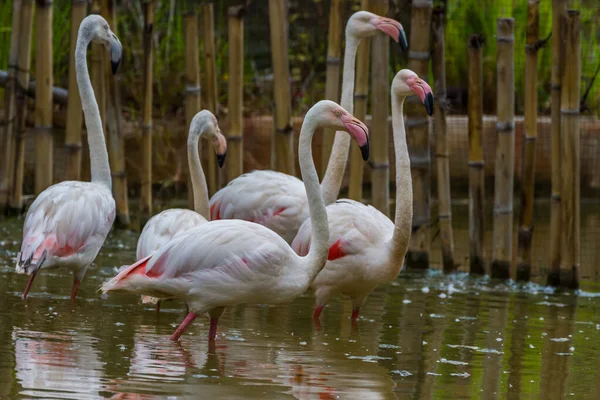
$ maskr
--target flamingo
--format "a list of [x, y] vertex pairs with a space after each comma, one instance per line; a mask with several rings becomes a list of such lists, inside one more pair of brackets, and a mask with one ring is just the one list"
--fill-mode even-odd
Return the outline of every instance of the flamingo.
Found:
[[91, 182], [67, 181], [50, 186], [37, 197], [27, 212], [24, 225], [22, 246], [17, 258], [16, 272], [29, 274], [29, 280], [22, 296], [25, 300], [38, 270], [63, 266], [71, 269], [74, 276], [71, 299], [75, 299], [81, 282], [89, 266], [96, 257], [110, 230], [115, 218], [115, 204], [111, 192], [111, 174], [99, 110], [89, 76], [86, 58], [87, 47], [91, 41], [104, 43], [110, 54], [113, 75], [117, 72], [120, 63], [122, 49], [119, 40], [111, 30], [105, 19], [98, 15], [90, 15], [82, 21], [79, 28], [75, 56], [76, 75], [88, 136], [91, 167]]
[[[262, 224], [282, 236], [290, 244], [303, 221], [307, 219], [309, 215], [307, 195], [301, 180], [293, 176], [269, 170], [261, 170], [241, 175], [216, 193], [210, 200], [210, 208], [211, 220], [226, 219], [241, 219]], [[361, 39], [373, 36], [380, 31], [390, 36], [405, 50], [407, 46], [406, 38], [401, 24], [394, 20], [364, 11], [360, 11], [353, 14], [348, 21], [346, 28], [346, 44], [344, 60], [341, 106], [349, 112], [353, 114], [353, 101], [356, 51]], [[337, 199], [343, 179], [349, 152], [350, 138], [345, 132], [337, 132], [321, 189], [326, 206]]]
[[218, 321], [227, 306], [250, 303], [275, 304], [290, 301], [303, 293], [326, 262], [329, 236], [326, 211], [312, 157], [311, 141], [316, 127], [328, 127], [347, 130], [363, 150], [364, 159], [368, 154], [368, 132], [366, 126], [337, 104], [331, 101], [323, 100], [314, 105], [307, 113], [301, 130], [299, 142], [299, 162], [307, 194], [312, 224], [312, 246], [305, 256], [299, 257], [284, 239], [271, 230], [259, 224], [241, 220], [224, 220], [208, 222], [178, 235], [152, 255], [142, 259], [125, 269], [101, 287], [102, 292], [121, 290], [161, 297], [172, 297], [184, 300], [189, 307], [189, 312], [170, 339], [177, 340], [198, 314], [208, 312], [210, 317], [209, 341], [215, 340]]
[[[411, 172], [403, 116], [403, 105], [406, 97], [415, 94], [419, 96], [430, 116], [433, 112], [433, 96], [430, 86], [411, 70], [403, 69], [396, 74], [391, 87], [392, 118], [396, 160], [396, 199], [395, 222], [373, 207], [348, 199], [339, 200], [327, 207], [330, 234], [329, 243], [328, 261], [325, 267], [316, 277], [310, 286], [315, 290], [316, 307], [312, 316], [319, 327], [319, 317], [323, 309], [333, 296], [341, 293], [350, 297], [353, 306], [352, 319], [355, 324], [358, 317], [360, 308], [370, 293], [378, 286], [389, 283], [396, 278], [402, 267], [411, 233], [413, 208]], [[311, 221], [307, 220], [303, 223], [292, 245], [293, 249], [300, 255], [306, 254], [311, 246]]]
[[[168, 209], [152, 217], [146, 224], [138, 240], [136, 255], [136, 259], [142, 259], [152, 254], [178, 234], [201, 224], [208, 222], [209, 215], [208, 196], [208, 190], [205, 177], [199, 157], [198, 146], [200, 137], [206, 136], [211, 138], [219, 167], [222, 167], [226, 156], [226, 140], [219, 128], [216, 117], [209, 110], [202, 110], [195, 115], [190, 124], [187, 146], [188, 158], [194, 201], [194, 210], [184, 209]], [[142, 303], [157, 303], [157, 311], [160, 310], [160, 299], [142, 295]]]

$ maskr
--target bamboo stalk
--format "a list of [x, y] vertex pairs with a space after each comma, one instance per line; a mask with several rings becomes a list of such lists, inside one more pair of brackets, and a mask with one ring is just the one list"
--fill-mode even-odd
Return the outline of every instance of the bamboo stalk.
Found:
[[19, 53], [17, 65], [16, 112], [16, 125], [13, 130], [14, 134], [14, 158], [10, 161], [14, 166], [14, 176], [11, 197], [9, 207], [12, 212], [21, 212], [23, 208], [23, 190], [25, 147], [26, 124], [27, 112], [27, 97], [26, 93], [29, 80], [29, 72], [31, 61], [31, 46], [33, 19], [33, 0], [23, 0], [21, 8], [19, 35]]
[[[425, 269], [429, 267], [430, 232], [431, 172], [430, 139], [431, 138], [429, 119], [423, 106], [417, 96], [408, 97], [405, 103], [405, 112], [408, 117], [406, 121], [407, 139], [411, 161], [411, 172], [413, 183], [413, 202], [414, 206], [413, 219], [413, 230], [410, 240], [407, 255], [407, 267]], [[412, 1], [411, 31], [410, 38], [408, 68], [412, 70], [422, 78], [427, 80], [429, 65], [429, 42], [432, 5], [431, 0]]]
[[439, 202], [438, 213], [444, 272], [453, 272], [457, 269], [454, 260], [454, 244], [452, 227], [449, 158], [446, 119], [447, 100], [446, 95], [445, 52], [445, 31], [444, 8], [435, 8], [432, 17], [432, 70], [434, 77], [434, 91], [436, 99], [434, 106], [434, 123], [436, 147], [437, 183]]
[[143, 39], [144, 61], [144, 101], [143, 116], [142, 139], [142, 162], [141, 181], [140, 228], [143, 227], [152, 214], [152, 106], [153, 58], [153, 46], [152, 46], [154, 18], [154, 0], [143, 3], [144, 13], [144, 30]]
[[[185, 75], [185, 115], [186, 127], [189, 127], [192, 119], [196, 113], [200, 111], [201, 107], [201, 98], [200, 75], [198, 45], [198, 31], [197, 16], [195, 10], [193, 9], [184, 15], [183, 23], [185, 52], [184, 53]], [[188, 202], [189, 208], [193, 208], [193, 192], [191, 188], [191, 184], [189, 172], [186, 172], [188, 185]], [[186, 167], [184, 171], [189, 171]], [[188, 165], [186, 160], [185, 165]]]
[[566, 0], [552, 0], [552, 32], [553, 36], [552, 47], [551, 90], [551, 182], [552, 189], [551, 200], [550, 243], [549, 259], [550, 271], [548, 278], [548, 284], [555, 286], [560, 285], [560, 273], [561, 251], [560, 239], [561, 225], [561, 116], [561, 79], [563, 54], [562, 27], [566, 10]]
[[229, 61], [228, 65], [229, 71], [228, 96], [228, 102], [230, 125], [227, 138], [228, 142], [228, 156], [226, 160], [227, 166], [227, 177], [229, 181], [241, 175], [243, 171], [243, 68], [244, 56], [243, 48], [244, 26], [243, 18], [245, 11], [245, 7], [242, 5], [228, 8], [228, 19]]
[[581, 57], [580, 52], [580, 12], [576, 10], [568, 10], [566, 14], [564, 32], [565, 43], [561, 84], [562, 84], [561, 97], [561, 216], [561, 248], [562, 258], [561, 263], [560, 286], [575, 289], [579, 287], [580, 245], [580, 128], [579, 124], [580, 104]]
[[[204, 69], [205, 73], [203, 75], [204, 79], [203, 86], [205, 88], [204, 93], [206, 101], [206, 108], [216, 116], [218, 113], [217, 107], [218, 97], [216, 73], [216, 58], [214, 24], [214, 8], [213, 3], [203, 3], [201, 7], [202, 27], [203, 47]], [[217, 166], [216, 155], [212, 149], [207, 148], [208, 152], [208, 161], [207, 165], [208, 177], [207, 175], [209, 192], [212, 196], [220, 187], [220, 175]]]
[[[329, 19], [327, 57], [326, 77], [325, 98], [339, 103], [340, 95], [340, 67], [341, 51], [342, 29], [342, 20], [344, 0], [331, 0]], [[325, 174], [333, 144], [335, 134], [335, 130], [331, 129], [324, 129], [322, 137], [322, 155], [320, 173], [321, 179]]]
[[[371, 81], [372, 93], [371, 102], [378, 105], [372, 109], [372, 119], [370, 132], [371, 148], [370, 163], [372, 171], [372, 205], [384, 214], [389, 216], [389, 188], [388, 127], [390, 90], [389, 75], [389, 37], [385, 35], [377, 35], [371, 39], [371, 58], [372, 68]], [[388, 1], [379, 1], [372, 5], [372, 11], [378, 15], [386, 15], [388, 11]]]
[[[105, 68], [109, 63], [107, 52], [102, 47], [102, 63], [104, 70], [105, 94], [105, 114], [106, 118], [103, 120], [106, 127], [106, 132], [108, 145], [109, 159], [111, 164], [113, 185], [112, 184], [113, 194], [116, 204], [116, 215], [115, 226], [119, 228], [128, 228], [130, 223], [125, 165], [123, 126], [121, 111], [120, 80], [119, 75], [113, 75], [109, 68]], [[116, 13], [116, 0], [103, 0], [102, 5], [102, 14], [115, 32], [117, 28]]]
[[514, 18], [497, 18], [497, 119], [496, 128], [498, 139], [496, 150], [493, 243], [491, 274], [492, 278], [509, 279], [512, 258], [513, 222], [514, 151]]
[[72, 0], [71, 11], [71, 27], [70, 46], [68, 87], [70, 92], [68, 97], [65, 142], [65, 146], [67, 150], [67, 179], [72, 180], [81, 180], [81, 160], [82, 140], [81, 136], [82, 128], [82, 121], [83, 117], [81, 100], [77, 86], [74, 56], [80, 23], [85, 17], [87, 13], [87, 0]]
[[16, 148], [14, 138], [15, 138], [16, 104], [17, 80], [18, 71], [17, 66], [19, 55], [20, 46], [19, 37], [20, 30], [19, 29], [21, 14], [21, 0], [13, 0], [12, 7], [11, 41], [9, 54], [7, 79], [5, 89], [5, 112], [4, 114], [5, 124], [0, 141], [4, 147], [2, 153], [2, 159], [0, 163], [0, 213], [4, 214], [8, 207], [14, 180], [14, 164]]
[[275, 170], [291, 175], [295, 175], [294, 135], [291, 123], [291, 96], [288, 51], [288, 17], [287, 0], [269, 0], [269, 14], [274, 82], [275, 120]]
[[[357, 59], [354, 100], [354, 116], [363, 122], [366, 118], [368, 103], [368, 85], [370, 62], [371, 43], [369, 37], [362, 40], [357, 52]], [[364, 172], [364, 163], [359, 146], [351, 146], [350, 155], [349, 189], [348, 198], [358, 201], [362, 201], [363, 193], [362, 189]], [[369, 10], [369, 0], [361, 0], [361, 10]]]
[[36, 80], [38, 84], [35, 100], [35, 192], [36, 196], [53, 183], [53, 148], [52, 125], [52, 85], [53, 81], [52, 68], [52, 0], [37, 0], [36, 19]]
[[516, 279], [520, 281], [528, 281], [531, 276], [531, 244], [533, 232], [533, 211], [535, 176], [535, 154], [537, 135], [537, 109], [538, 105], [537, 92], [537, 52], [539, 24], [539, 0], [528, 0], [526, 51], [525, 70], [525, 98], [524, 145], [521, 178], [522, 183], [520, 224], [518, 236], [518, 249]]
[[470, 260], [470, 274], [485, 275], [485, 262], [484, 239], [485, 228], [484, 223], [484, 200], [485, 196], [484, 177], [484, 156], [482, 143], [483, 119], [483, 51], [481, 47], [485, 44], [481, 35], [471, 35], [468, 42], [469, 73], [468, 90], [468, 129], [469, 151], [468, 157], [469, 175], [469, 218]]

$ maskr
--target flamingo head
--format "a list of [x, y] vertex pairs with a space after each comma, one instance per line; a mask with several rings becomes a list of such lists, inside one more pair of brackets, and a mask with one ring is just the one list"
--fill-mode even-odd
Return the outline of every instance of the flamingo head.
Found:
[[82, 22], [79, 29], [91, 33], [91, 40], [94, 42], [104, 44], [110, 56], [111, 65], [113, 74], [116, 74], [120, 66], [122, 55], [122, 46], [118, 38], [111, 30], [109, 25], [105, 19], [99, 15], [94, 14], [86, 17]]
[[190, 126], [190, 134], [188, 138], [188, 145], [197, 146], [197, 137], [206, 136], [211, 139], [216, 156], [219, 167], [223, 166], [226, 158], [227, 144], [225, 136], [222, 133], [218, 125], [216, 117], [209, 110], [202, 110], [195, 115], [192, 120]]
[[424, 105], [427, 112], [430, 117], [433, 113], [434, 97], [430, 86], [414, 72], [408, 69], [401, 69], [396, 75], [392, 84], [392, 90], [395, 95], [406, 97], [414, 94], [418, 96]]
[[380, 31], [388, 35], [397, 43], [398, 43], [404, 53], [408, 48], [408, 44], [405, 32], [401, 24], [395, 20], [377, 15], [366, 11], [358, 11], [351, 16], [348, 22], [346, 30], [346, 35], [360, 39], [373, 36]]
[[365, 124], [336, 103], [328, 100], [323, 100], [312, 107], [318, 109], [324, 109], [324, 122], [320, 124], [323, 127], [327, 127], [348, 132], [352, 138], [356, 141], [360, 148], [363, 160], [368, 160], [370, 147], [369, 146], [369, 138], [368, 129]]

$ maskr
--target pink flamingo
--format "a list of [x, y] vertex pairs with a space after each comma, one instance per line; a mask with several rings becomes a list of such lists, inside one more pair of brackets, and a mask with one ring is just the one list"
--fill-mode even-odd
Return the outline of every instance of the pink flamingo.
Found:
[[241, 220], [213, 221], [179, 234], [153, 255], [140, 260], [121, 272], [101, 287], [102, 292], [121, 290], [161, 297], [172, 297], [184, 300], [189, 307], [189, 313], [170, 338], [176, 341], [198, 314], [209, 313], [210, 319], [209, 340], [214, 340], [219, 319], [227, 306], [249, 303], [272, 304], [290, 301], [303, 293], [326, 262], [329, 236], [326, 211], [312, 157], [311, 141], [316, 127], [328, 127], [347, 130], [363, 150], [363, 155], [367, 157], [369, 141], [366, 126], [334, 102], [325, 100], [317, 103], [306, 114], [299, 140], [299, 162], [308, 197], [312, 224], [312, 247], [304, 257], [298, 256], [286, 242], [276, 233], [261, 225]]
[[[309, 216], [307, 195], [302, 182], [296, 177], [273, 171], [261, 170], [242, 175], [217, 192], [210, 200], [211, 220], [226, 219], [241, 219], [262, 224], [282, 236], [290, 244], [301, 225]], [[353, 102], [356, 52], [361, 39], [373, 36], [378, 32], [383, 32], [399, 43], [404, 50], [408, 47], [402, 26], [397, 21], [360, 10], [352, 15], [346, 26], [346, 45], [344, 58], [341, 106], [349, 112], [353, 114]], [[345, 132], [337, 132], [326, 172], [321, 187], [325, 204], [333, 203], [338, 196], [343, 179], [349, 152], [350, 138]]]
[[[411, 70], [403, 69], [397, 73], [392, 84], [392, 115], [396, 162], [396, 200], [395, 223], [375, 208], [355, 201], [344, 199], [328, 206], [327, 211], [330, 231], [328, 261], [325, 267], [316, 277], [311, 286], [315, 291], [317, 305], [313, 315], [316, 325], [323, 309], [333, 296], [341, 293], [350, 297], [353, 307], [352, 318], [354, 323], [358, 317], [359, 311], [366, 298], [377, 286], [389, 283], [396, 278], [402, 267], [411, 233], [413, 209], [411, 172], [403, 116], [403, 105], [406, 97], [415, 94], [419, 96], [430, 116], [433, 112], [433, 96], [430, 86]], [[306, 254], [311, 246], [311, 221], [307, 220], [303, 224], [293, 242], [292, 246], [299, 255]]]
[[98, 107], [88, 73], [86, 54], [88, 45], [91, 41], [104, 43], [110, 54], [112, 72], [116, 73], [120, 62], [122, 49], [119, 41], [103, 18], [97, 15], [89, 15], [80, 24], [75, 54], [76, 76], [88, 134], [92, 182], [66, 181], [50, 186], [39, 195], [28, 210], [24, 225], [23, 240], [16, 266], [17, 273], [26, 273], [30, 276], [23, 295], [26, 298], [38, 270], [62, 266], [68, 267], [73, 271], [74, 279], [71, 298], [75, 299], [81, 281], [90, 265], [96, 257], [110, 230], [115, 218], [115, 204], [111, 192], [111, 177], [107, 151]]
[[[209, 215], [208, 196], [208, 190], [204, 173], [201, 165], [198, 148], [199, 139], [204, 136], [211, 138], [219, 167], [222, 167], [225, 160], [227, 146], [225, 137], [221, 133], [216, 117], [209, 110], [203, 110], [196, 114], [190, 124], [187, 146], [188, 159], [194, 200], [194, 210], [184, 209], [171, 209], [165, 210], [148, 220], [138, 240], [136, 255], [136, 259], [142, 259], [152, 254], [178, 234], [201, 224], [208, 222]], [[142, 295], [142, 303], [157, 303], [157, 312], [160, 308], [160, 299]]]

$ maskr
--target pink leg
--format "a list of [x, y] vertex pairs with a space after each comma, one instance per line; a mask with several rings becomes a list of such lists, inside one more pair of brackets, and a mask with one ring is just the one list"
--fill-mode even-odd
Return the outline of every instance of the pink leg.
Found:
[[35, 272], [33, 272], [30, 276], [27, 284], [25, 289], [23, 293], [23, 299], [25, 300], [27, 297], [27, 295], [32, 285], [34, 279], [37, 273], [37, 271]]
[[354, 307], [352, 311], [352, 320], [355, 321], [358, 319], [360, 307]]
[[217, 328], [218, 322], [218, 318], [215, 318], [211, 317], [210, 320], [209, 337], [209, 341], [214, 341], [216, 337]]
[[190, 312], [176, 330], [172, 335], [169, 340], [175, 341], [179, 339], [179, 338], [191, 323], [197, 316], [195, 313]]
[[78, 291], [81, 281], [80, 279], [76, 279], [75, 277], [73, 287], [72, 289], [71, 300], [75, 300], [77, 295]]
[[324, 306], [317, 306], [314, 311], [313, 314], [313, 318], [314, 320], [318, 320], [324, 308]]

